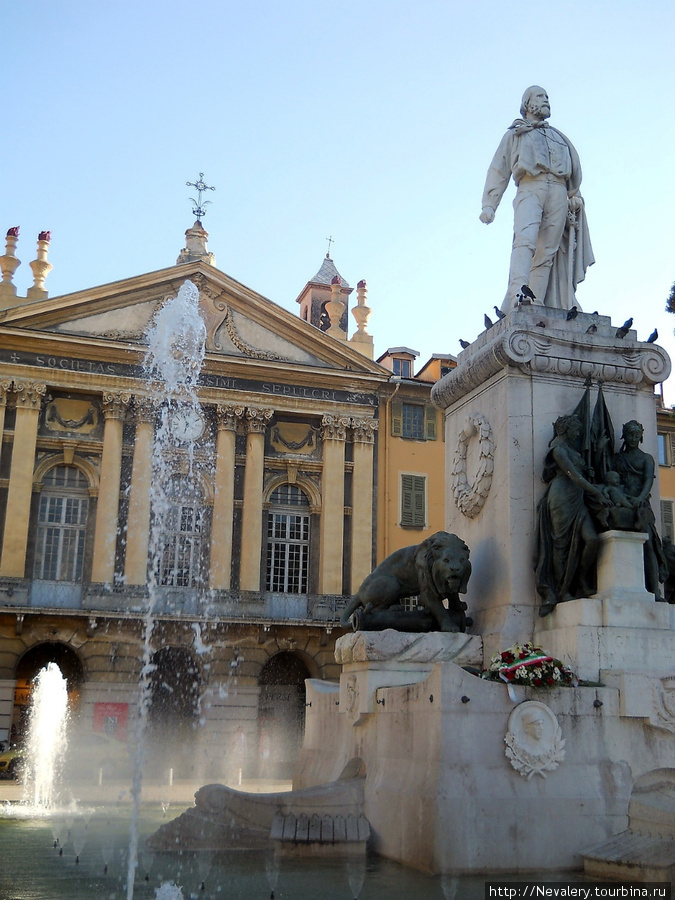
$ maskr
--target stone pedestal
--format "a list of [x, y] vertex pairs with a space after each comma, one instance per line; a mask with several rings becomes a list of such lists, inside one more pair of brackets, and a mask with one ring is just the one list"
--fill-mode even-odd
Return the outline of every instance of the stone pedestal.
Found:
[[652, 595], [646, 594], [653, 602], [645, 602], [642, 597], [628, 596], [603, 599], [598, 598], [580, 599], [557, 605], [554, 615], [538, 620], [534, 634], [535, 642], [568, 665], [582, 680], [596, 682], [605, 681], [608, 673], [622, 671], [656, 673], [673, 669], [675, 665], [675, 605], [654, 602]]
[[[639, 692], [630, 690], [633, 679], [624, 673], [610, 673], [607, 685], [537, 689], [484, 680], [451, 662], [437, 662], [426, 677], [419, 678], [423, 660], [400, 661], [389, 683], [383, 669], [387, 656], [388, 633], [380, 633], [364, 647], [360, 633], [352, 637], [351, 662], [343, 664], [338, 707], [338, 687], [311, 679], [307, 681], [307, 726], [301, 760], [293, 783], [296, 788], [325, 784], [355, 769], [365, 776], [364, 812], [371, 825], [374, 851], [429, 873], [524, 872], [578, 867], [580, 852], [624, 830], [628, 824], [628, 807], [635, 786], [651, 775], [660, 784], [665, 770], [675, 768], [675, 674], [665, 678], [662, 672], [640, 678]], [[367, 673], [375, 673], [378, 684], [372, 710], [354, 718], [342, 704], [352, 695], [344, 683], [355, 675], [358, 684], [368, 684]], [[616, 609], [593, 600], [596, 621], [629, 618], [632, 611], [665, 606], [638, 602]], [[524, 736], [526, 718], [535, 712], [542, 732]], [[584, 600], [578, 614], [591, 614]], [[644, 627], [653, 636], [661, 632]]]
[[347, 634], [338, 639], [335, 651], [336, 661], [342, 664], [342, 677], [340, 683], [340, 709], [354, 725], [362, 723], [367, 715], [375, 712], [382, 699], [377, 697], [377, 690], [383, 686], [415, 684], [427, 678], [435, 663], [452, 661], [461, 666], [469, 665], [480, 668], [482, 663], [482, 639], [476, 636], [435, 632], [424, 634], [410, 634], [388, 629], [380, 632], [359, 632]]
[[654, 596], [645, 589], [643, 546], [649, 536], [644, 533], [621, 531], [609, 531], [599, 534], [600, 543], [597, 564], [597, 591], [595, 596], [601, 600], [614, 598], [647, 602], [654, 602]]
[[[645, 426], [644, 450], [657, 457], [654, 385], [666, 379], [670, 371], [670, 361], [662, 347], [637, 341], [632, 330], [624, 340], [618, 339], [609, 317], [581, 313], [569, 322], [564, 311], [535, 306], [519, 306], [488, 330], [459, 355], [458, 366], [433, 386], [432, 399], [445, 413], [446, 457], [446, 530], [458, 534], [470, 546], [473, 571], [467, 594], [468, 612], [474, 619], [473, 631], [484, 636], [486, 657], [517, 641], [527, 640], [533, 632], [540, 600], [535, 591], [533, 561], [537, 505], [546, 489], [540, 478], [557, 416], [572, 412], [583, 397], [587, 376], [591, 379], [591, 408], [595, 404], [599, 379], [616, 433], [616, 447], [623, 423], [635, 418]], [[659, 522], [659, 490], [655, 482], [651, 500]], [[591, 324], [597, 331], [587, 334]]]

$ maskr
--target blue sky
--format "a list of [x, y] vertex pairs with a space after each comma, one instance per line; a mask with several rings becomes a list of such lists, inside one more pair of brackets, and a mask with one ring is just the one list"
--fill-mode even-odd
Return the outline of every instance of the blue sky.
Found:
[[[491, 226], [478, 222], [485, 172], [503, 132], [517, 115], [522, 91], [533, 82], [545, 86], [552, 101], [551, 122], [567, 134], [579, 151], [585, 176], [582, 187], [596, 260], [578, 294], [581, 307], [610, 315], [618, 325], [631, 315], [643, 340], [656, 325], [665, 348], [675, 353], [674, 318], [663, 311], [675, 272], [673, 197], [675, 70], [671, 61], [675, 14], [672, 2], [609, 0], [520, 3], [352, 0], [226, 0], [188, 4], [167, 0], [107, 3], [23, 0], [3, 8], [3, 119], [5, 136], [0, 153], [0, 232], [21, 225], [17, 287], [26, 292], [38, 230], [51, 229], [49, 292], [53, 296], [173, 265], [192, 219], [188, 182], [201, 172], [216, 189], [204, 223], [220, 269], [286, 308], [296, 311], [295, 297], [320, 265], [332, 234], [332, 258], [351, 285], [366, 277], [376, 353], [402, 344], [420, 351], [422, 363], [433, 352], [459, 352], [458, 338], [473, 340], [482, 329], [483, 315], [504, 296], [512, 229], [511, 186]], [[675, 390], [666, 388], [666, 400], [675, 403]]]

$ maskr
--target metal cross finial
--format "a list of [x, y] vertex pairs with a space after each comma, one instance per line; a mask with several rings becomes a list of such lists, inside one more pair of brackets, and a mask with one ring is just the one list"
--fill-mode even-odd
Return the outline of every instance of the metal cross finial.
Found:
[[330, 258], [330, 246], [334, 241], [334, 240], [331, 235], [329, 237], [325, 239], [328, 241], [328, 250], [326, 256], [328, 258]]
[[198, 192], [198, 199], [190, 198], [192, 203], [196, 205], [192, 208], [192, 212], [201, 224], [201, 219], [206, 213], [205, 206], [210, 204], [212, 201], [205, 201], [202, 204], [202, 195], [205, 191], [210, 190], [215, 191], [215, 187], [206, 185], [203, 179], [203, 173], [200, 171], [198, 180], [194, 183], [186, 182], [186, 186], [195, 187]]

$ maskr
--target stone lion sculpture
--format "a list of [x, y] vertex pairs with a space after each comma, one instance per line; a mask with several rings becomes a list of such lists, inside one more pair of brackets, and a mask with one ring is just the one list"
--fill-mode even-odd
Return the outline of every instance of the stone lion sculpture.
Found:
[[[465, 615], [466, 605], [458, 596], [466, 592], [471, 570], [468, 547], [458, 536], [442, 531], [436, 533], [419, 544], [400, 549], [390, 555], [368, 575], [341, 615], [341, 623], [348, 626], [351, 616], [362, 606], [365, 612], [385, 611], [403, 599], [418, 596], [420, 606], [429, 610], [436, 622], [439, 630], [446, 632], [465, 632], [467, 624], [472, 624]], [[448, 600], [448, 608], [444, 606], [443, 600]]]

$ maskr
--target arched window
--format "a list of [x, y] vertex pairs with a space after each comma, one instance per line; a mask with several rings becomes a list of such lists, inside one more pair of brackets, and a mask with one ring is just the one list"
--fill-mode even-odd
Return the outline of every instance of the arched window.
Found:
[[88, 482], [84, 474], [74, 466], [59, 465], [49, 470], [45, 475], [39, 505], [33, 578], [41, 580], [78, 582], [82, 580], [86, 530], [89, 502]]
[[268, 591], [299, 594], [307, 593], [309, 564], [309, 545], [310, 531], [309, 500], [301, 489], [291, 484], [283, 484], [274, 490], [271, 495], [268, 523], [267, 568], [266, 586]]
[[173, 587], [194, 587], [202, 582], [202, 559], [206, 525], [206, 509], [201, 488], [195, 481], [180, 475], [174, 475], [169, 482], [167, 492], [167, 506], [163, 514], [162, 529], [159, 540], [159, 567], [158, 578], [160, 584]]

